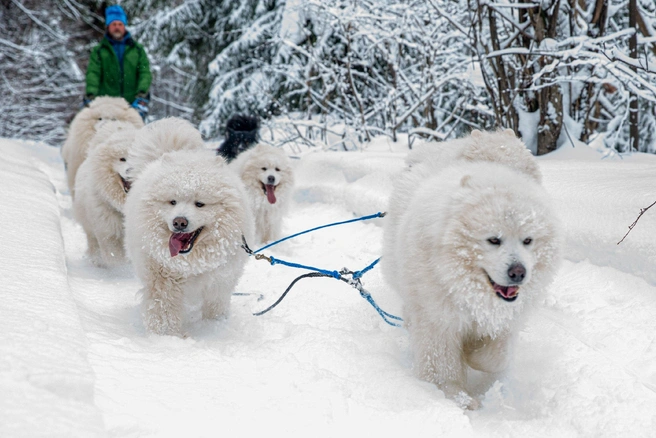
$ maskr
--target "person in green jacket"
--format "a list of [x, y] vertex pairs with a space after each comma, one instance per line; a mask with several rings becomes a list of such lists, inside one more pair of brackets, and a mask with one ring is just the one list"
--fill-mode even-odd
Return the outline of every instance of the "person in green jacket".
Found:
[[127, 17], [121, 6], [115, 5], [105, 8], [105, 20], [107, 31], [101, 42], [92, 49], [86, 75], [85, 105], [98, 96], [122, 97], [138, 111], [144, 120], [148, 112], [149, 94], [149, 88], [151, 84], [151, 77], [149, 61], [143, 46], [135, 41], [126, 29], [127, 23]]

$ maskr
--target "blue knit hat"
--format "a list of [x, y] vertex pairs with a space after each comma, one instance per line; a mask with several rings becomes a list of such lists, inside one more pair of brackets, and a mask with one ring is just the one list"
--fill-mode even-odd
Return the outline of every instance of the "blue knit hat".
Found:
[[105, 13], [105, 25], [108, 26], [114, 21], [121, 21], [127, 27], [127, 17], [124, 11], [120, 5], [113, 5], [106, 8]]

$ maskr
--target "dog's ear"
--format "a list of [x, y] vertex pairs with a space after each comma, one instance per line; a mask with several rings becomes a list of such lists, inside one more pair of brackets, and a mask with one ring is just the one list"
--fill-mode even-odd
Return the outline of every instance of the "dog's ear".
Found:
[[501, 132], [505, 135], [514, 138], [516, 138], [515, 132], [512, 129], [508, 128], [506, 129], [505, 129]]
[[471, 131], [471, 137], [476, 138], [480, 138], [482, 136], [482, 132], [480, 130], [476, 129], [475, 129]]
[[472, 176], [470, 175], [464, 175], [461, 179], [460, 183], [461, 187], [468, 188], [472, 188], [472, 186], [471, 182]]

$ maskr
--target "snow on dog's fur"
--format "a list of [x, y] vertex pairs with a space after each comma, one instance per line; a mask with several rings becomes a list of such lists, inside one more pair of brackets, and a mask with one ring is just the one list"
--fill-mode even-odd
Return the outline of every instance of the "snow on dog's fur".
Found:
[[166, 153], [179, 150], [198, 150], [204, 148], [204, 143], [200, 132], [189, 122], [183, 119], [175, 117], [169, 117], [151, 123], [138, 130], [133, 146], [130, 152], [130, 158], [131, 166], [130, 175], [131, 179], [136, 179], [146, 166]]
[[130, 184], [127, 180], [127, 173], [129, 166], [127, 159], [129, 149], [137, 130], [130, 122], [111, 121], [104, 124], [92, 140], [88, 156], [78, 169], [75, 186], [77, 194], [73, 201], [73, 209], [75, 217], [84, 229], [87, 237], [89, 256], [94, 264], [104, 267], [109, 267], [125, 262], [123, 238], [123, 209]]
[[[467, 392], [467, 367], [490, 373], [502, 372], [509, 363], [513, 340], [520, 328], [525, 311], [551, 282], [558, 266], [560, 249], [558, 226], [547, 195], [533, 171], [525, 172], [515, 167], [499, 164], [505, 160], [493, 155], [490, 160], [488, 151], [481, 154], [478, 162], [453, 157], [447, 162], [429, 159], [404, 170], [396, 182], [391, 198], [385, 227], [382, 265], [385, 278], [404, 299], [404, 319], [409, 331], [415, 369], [420, 378], [435, 384], [463, 407], [475, 409], [480, 402]], [[458, 140], [467, 149], [466, 140]]]
[[254, 243], [265, 243], [280, 238], [283, 217], [288, 208], [294, 184], [294, 176], [291, 162], [282, 149], [263, 144], [259, 144], [253, 148], [241, 153], [230, 165], [238, 174], [245, 185], [255, 220], [255, 227], [256, 235]]
[[240, 247], [243, 233], [247, 239], [253, 236], [252, 218], [241, 181], [213, 151], [175, 151], [166, 154], [146, 166], [131, 188], [125, 208], [126, 249], [142, 284], [144, 321], [148, 331], [160, 334], [180, 334], [187, 314], [193, 317], [200, 306], [203, 318], [216, 318], [226, 315], [229, 307], [231, 294], [242, 274], [247, 255]]
[[75, 180], [78, 169], [85, 159], [90, 142], [95, 135], [100, 125], [107, 121], [123, 121], [128, 122], [136, 128], [145, 126], [138, 112], [133, 108], [122, 97], [109, 97], [105, 96], [94, 99], [89, 106], [81, 110], [75, 117], [71, 123], [67, 138], [62, 147], [61, 153], [65, 164], [66, 169], [68, 186], [72, 197], [75, 197]]

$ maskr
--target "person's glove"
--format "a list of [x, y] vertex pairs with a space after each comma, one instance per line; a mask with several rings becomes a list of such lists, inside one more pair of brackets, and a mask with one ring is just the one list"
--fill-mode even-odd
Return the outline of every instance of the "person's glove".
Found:
[[83, 99], [80, 109], [82, 109], [88, 107], [94, 98], [94, 96], [89, 94], [85, 96], [84, 95]]
[[136, 99], [132, 102], [131, 106], [138, 111], [144, 122], [149, 110], [148, 107], [149, 99], [139, 96], [135, 98]]

